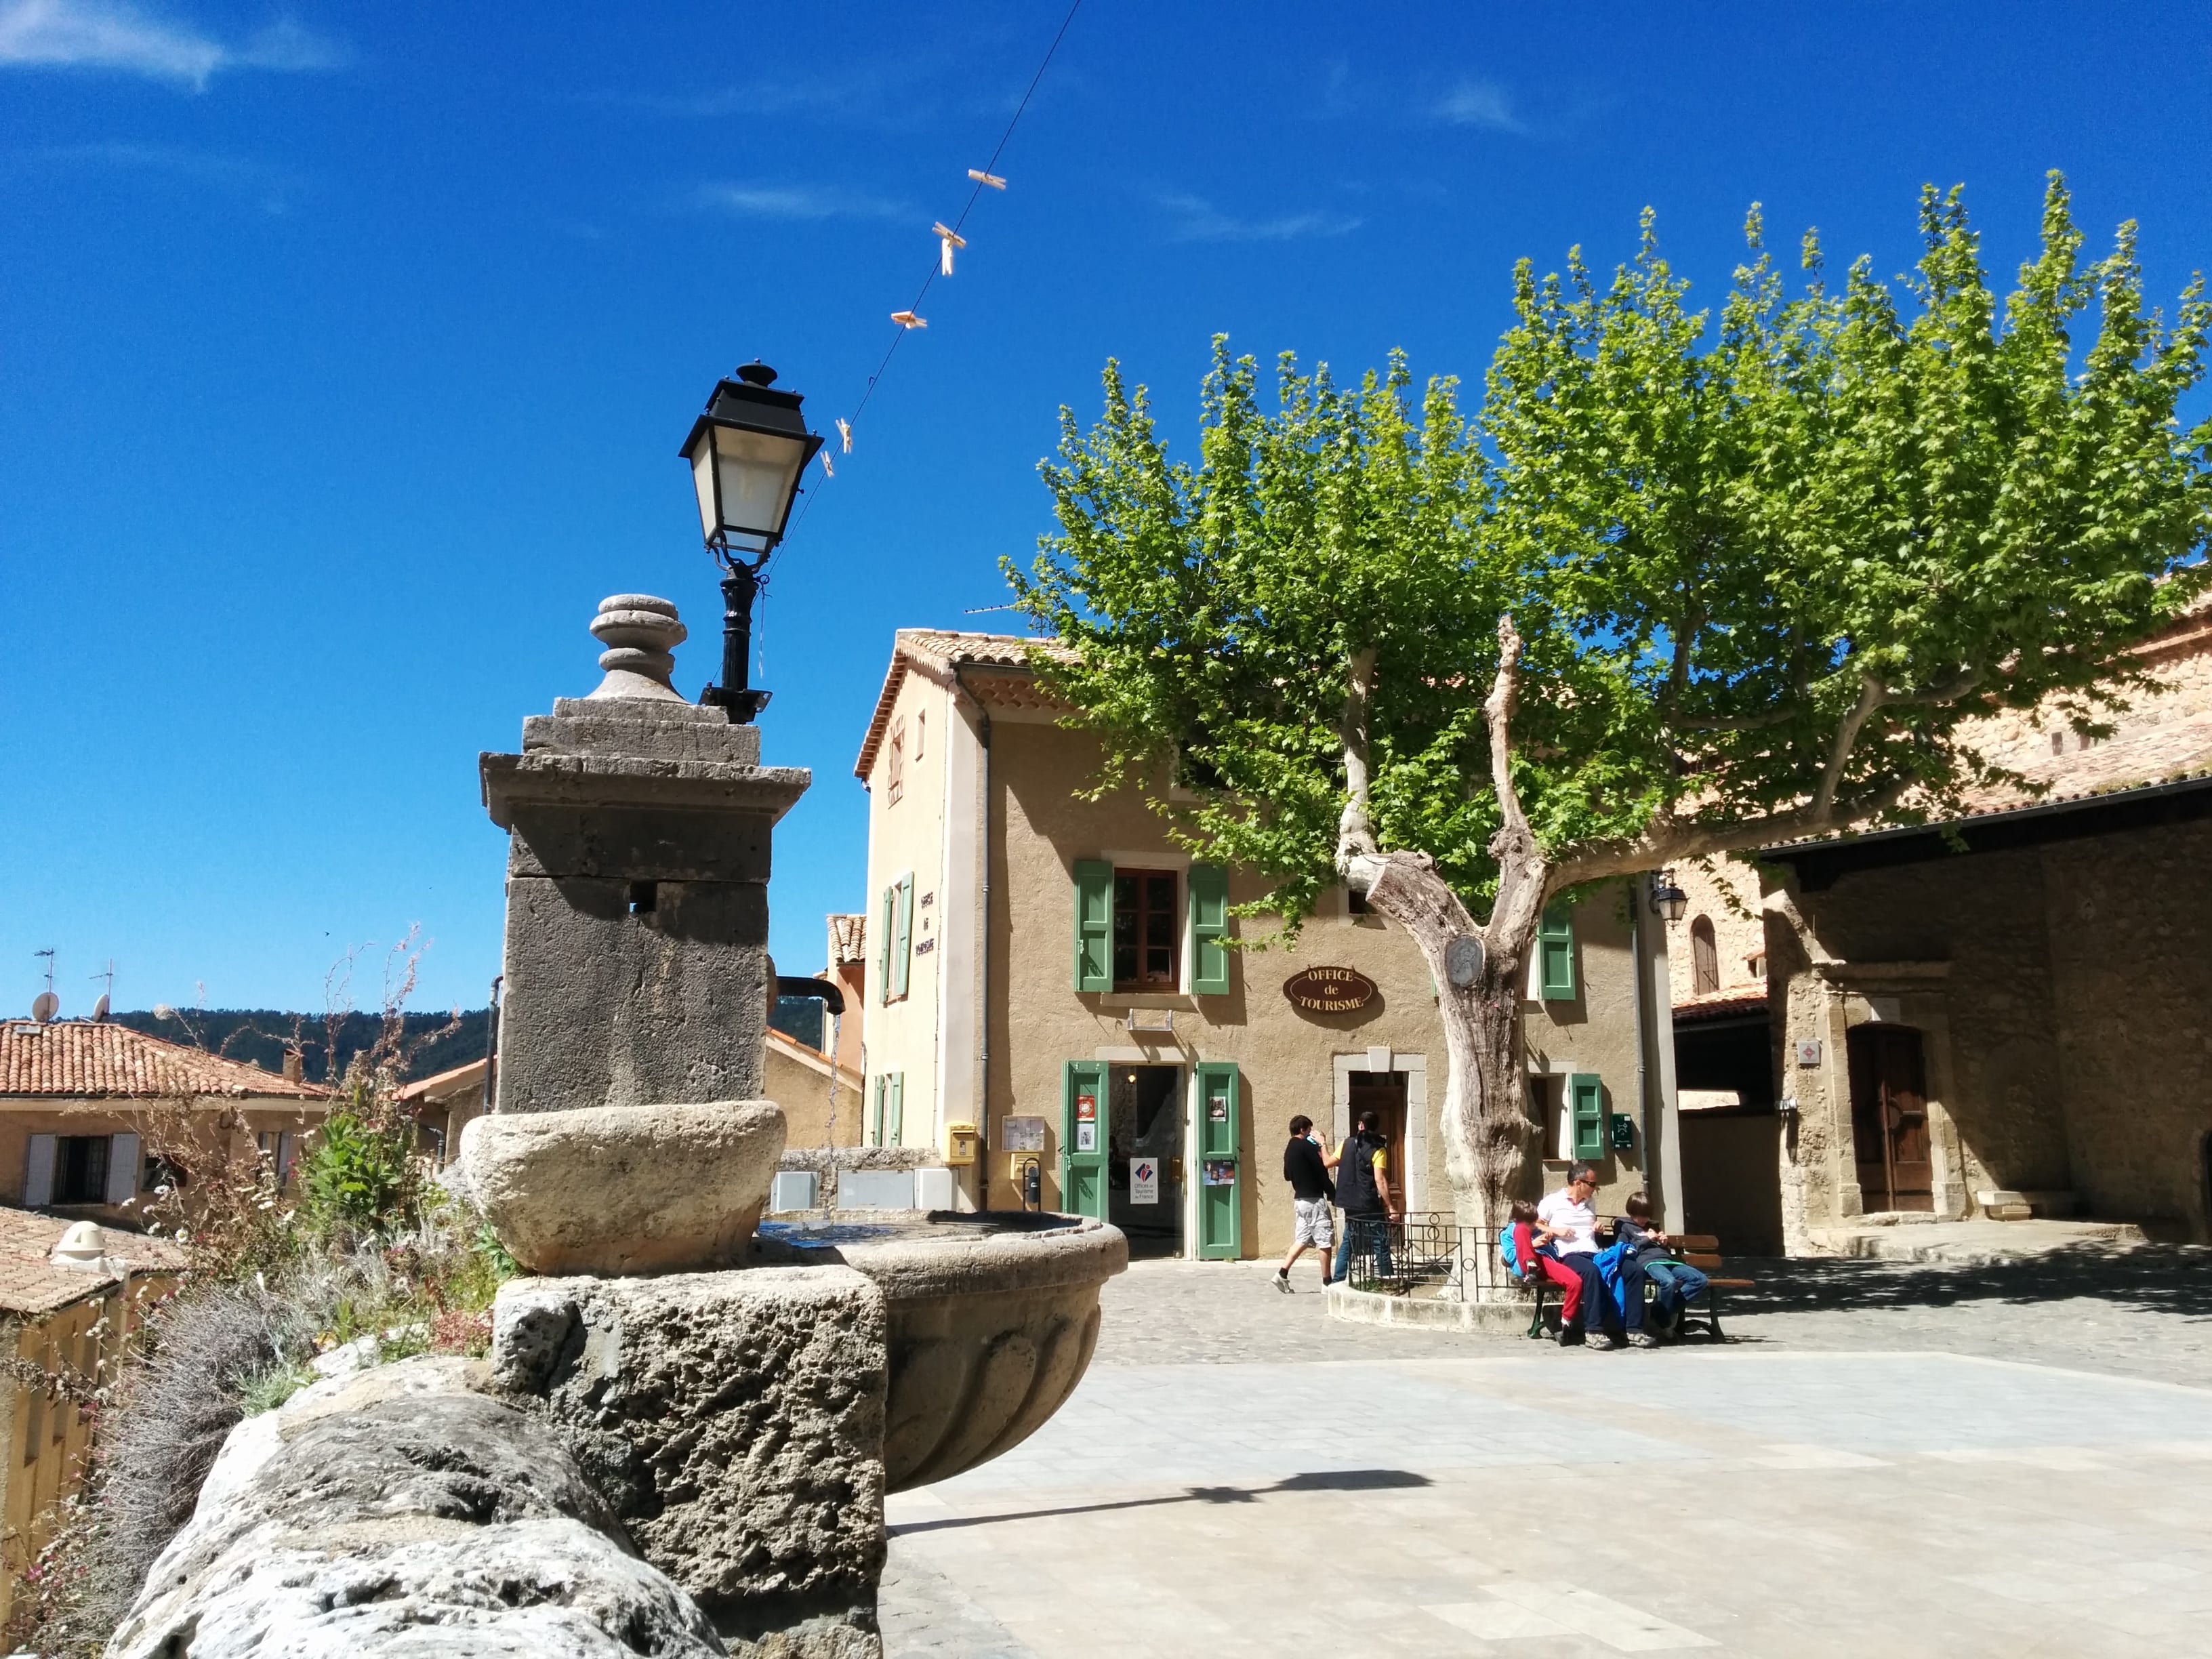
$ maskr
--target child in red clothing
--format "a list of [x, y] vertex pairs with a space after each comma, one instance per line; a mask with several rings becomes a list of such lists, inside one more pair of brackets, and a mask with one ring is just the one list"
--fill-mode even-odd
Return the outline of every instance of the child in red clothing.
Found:
[[1538, 1273], [1563, 1291], [1561, 1316], [1563, 1328], [1574, 1329], [1580, 1310], [1585, 1285], [1583, 1277], [1549, 1254], [1538, 1254], [1537, 1244], [1551, 1241], [1556, 1235], [1539, 1224], [1535, 1205], [1527, 1200], [1515, 1200], [1510, 1211], [1516, 1261], [1522, 1264], [1524, 1273]]

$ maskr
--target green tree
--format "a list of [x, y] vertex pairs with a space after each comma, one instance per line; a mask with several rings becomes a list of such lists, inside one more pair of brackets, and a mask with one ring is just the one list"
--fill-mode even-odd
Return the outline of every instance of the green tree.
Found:
[[[2115, 654], [2168, 620], [2201, 589], [2212, 516], [2212, 422], [2183, 432], [2177, 404], [2201, 374], [2209, 309], [2193, 282], [2170, 325], [2143, 307], [2131, 223], [2108, 257], [2085, 265], [2062, 179], [2051, 177], [2039, 252], [1999, 309], [1959, 192], [1923, 191], [1917, 272], [1884, 283], [1863, 258], [1832, 287], [1809, 234], [1794, 295], [1771, 265], [1757, 210], [1716, 328], [1659, 252], [1647, 211], [1638, 253], [1601, 286], [1573, 252], [1564, 276], [1515, 271], [1515, 319], [1495, 351], [1480, 414], [1464, 418], [1450, 378], [1415, 391], [1402, 356], [1351, 388], [1282, 359], [1276, 408], [1262, 409], [1255, 365], [1217, 341], [1194, 463], [1170, 458], [1145, 394], [1108, 363], [1103, 417], [1086, 434], [1064, 409], [1059, 459], [1042, 466], [1059, 519], [1029, 571], [1006, 567], [1022, 605], [1073, 650], [1036, 655], [1040, 674], [1103, 741], [1103, 784], [1177, 778], [1197, 804], [1160, 803], [1192, 847], [1272, 878], [1262, 911], [1294, 927], [1340, 880], [1409, 931], [1438, 984], [1449, 1069], [1440, 1113], [1461, 1212], [1484, 1222], [1517, 1189], [1528, 1147], [1520, 1018], [1526, 963], [1547, 900], [1586, 884], [1797, 836], [1943, 815], [1969, 784], [1999, 775], [1960, 738], [1968, 718], [2059, 695], [2092, 713], [2132, 683]], [[1465, 936], [1484, 947], [1472, 982], [1454, 984], [1446, 953]], [[2094, 303], [2097, 328], [2077, 359], [2075, 326]]]

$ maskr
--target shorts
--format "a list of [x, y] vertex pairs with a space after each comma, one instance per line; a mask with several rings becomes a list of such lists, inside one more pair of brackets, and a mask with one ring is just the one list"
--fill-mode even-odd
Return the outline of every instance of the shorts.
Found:
[[1295, 1246], [1313, 1246], [1327, 1250], [1334, 1242], [1332, 1206], [1327, 1198], [1310, 1200], [1297, 1197], [1294, 1200], [1295, 1215], [1293, 1241]]

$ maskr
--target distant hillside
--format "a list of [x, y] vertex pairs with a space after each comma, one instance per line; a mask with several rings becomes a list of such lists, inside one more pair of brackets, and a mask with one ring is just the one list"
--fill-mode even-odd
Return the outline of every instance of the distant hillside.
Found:
[[[125, 1012], [112, 1015], [114, 1022], [173, 1041], [190, 1043], [281, 1075], [283, 1050], [296, 1031], [305, 1056], [305, 1075], [309, 1082], [328, 1082], [342, 1077], [355, 1054], [374, 1044], [381, 1029], [379, 1016], [356, 1012], [336, 1019], [272, 1010], [182, 1010], [174, 1018], [159, 1019], [150, 1012]], [[481, 1059], [487, 1050], [488, 1009], [462, 1012], [456, 1030], [431, 1040], [453, 1020], [447, 1013], [407, 1013], [402, 1017], [408, 1059], [404, 1075], [410, 1081]]]

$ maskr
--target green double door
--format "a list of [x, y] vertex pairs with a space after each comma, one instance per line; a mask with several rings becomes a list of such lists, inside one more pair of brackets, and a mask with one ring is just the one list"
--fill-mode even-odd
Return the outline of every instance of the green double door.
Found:
[[[1241, 1222], [1247, 1173], [1242, 1158], [1240, 1076], [1233, 1062], [1199, 1062], [1192, 1069], [1195, 1169], [1186, 1164], [1181, 1104], [1182, 1069], [1073, 1060], [1065, 1065], [1060, 1167], [1062, 1209], [1123, 1225], [1135, 1248], [1230, 1260], [1242, 1256]], [[1185, 1247], [1183, 1182], [1191, 1175], [1198, 1180], [1195, 1250]]]

